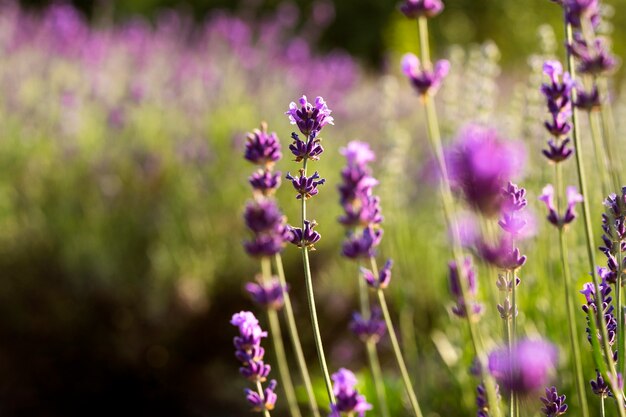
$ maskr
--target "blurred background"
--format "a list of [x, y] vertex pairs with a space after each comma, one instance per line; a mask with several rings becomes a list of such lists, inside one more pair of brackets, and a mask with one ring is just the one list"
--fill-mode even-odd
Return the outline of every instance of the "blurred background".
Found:
[[[232, 348], [235, 329], [227, 323], [233, 312], [254, 308], [242, 288], [257, 272], [258, 264], [243, 253], [241, 242], [246, 236], [241, 214], [250, 193], [246, 177], [255, 169], [241, 158], [246, 134], [265, 120], [287, 146], [291, 128], [284, 111], [301, 94], [325, 96], [337, 124], [324, 132], [326, 153], [316, 167], [328, 181], [309, 207], [324, 238], [312, 258], [323, 334], [333, 370], [343, 365], [362, 371], [366, 362], [361, 343], [346, 330], [356, 303], [356, 266], [339, 256], [343, 231], [336, 221], [341, 211], [336, 190], [342, 161], [337, 150], [352, 139], [370, 142], [379, 155], [375, 166], [386, 222], [381, 256], [395, 258], [394, 281], [389, 291], [411, 370], [428, 416], [470, 415], [475, 412], [464, 326], [449, 317], [446, 277], [447, 241], [436, 192], [428, 178], [429, 157], [419, 100], [398, 71], [401, 53], [417, 50], [417, 27], [398, 12], [396, 1], [362, 0], [272, 1], [254, 0], [17, 2], [0, 0], [0, 257], [0, 416], [148, 415], [155, 416], [239, 416], [248, 414]], [[543, 58], [563, 55], [559, 7], [549, 1], [455, 0], [431, 23], [434, 53], [452, 61], [452, 72], [438, 96], [443, 131], [448, 142], [465, 122], [476, 120], [497, 126], [505, 137], [525, 141], [530, 166], [521, 180], [529, 189], [531, 207], [551, 171], [541, 159], [543, 104], [539, 91]], [[529, 262], [525, 270], [529, 293], [521, 299], [521, 326], [565, 345], [561, 327], [566, 309], [551, 306], [559, 264], [547, 261], [555, 249], [555, 235], [545, 232], [526, 245]], [[314, 370], [317, 363], [309, 328], [299, 252], [291, 246], [283, 254], [306, 352]], [[626, 1], [606, 1], [604, 33], [613, 37], [618, 56], [626, 49], [626, 13], [616, 13]], [[381, 354], [398, 417], [405, 411], [388, 341], [382, 341]], [[298, 207], [290, 187], [283, 186], [277, 196], [288, 218], [298, 219]], [[586, 280], [581, 245], [572, 251], [578, 281]], [[619, 95], [621, 72], [614, 83], [617, 120], [625, 120], [626, 108]], [[485, 266], [483, 292], [490, 294], [495, 278]], [[298, 170], [287, 155], [277, 166], [282, 172]], [[318, 372], [314, 372], [321, 404], [325, 395]], [[498, 338], [499, 324], [495, 318], [485, 324]], [[570, 372], [561, 378], [565, 393], [572, 385]], [[363, 390], [373, 396], [367, 374], [362, 374]], [[572, 230], [572, 241], [579, 241], [582, 231]], [[287, 415], [280, 404], [274, 415]]]

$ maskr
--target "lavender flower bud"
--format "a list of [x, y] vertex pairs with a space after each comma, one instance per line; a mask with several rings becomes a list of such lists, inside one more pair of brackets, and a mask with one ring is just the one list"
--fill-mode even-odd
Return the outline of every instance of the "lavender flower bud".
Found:
[[285, 114], [289, 116], [291, 124], [297, 125], [300, 131], [307, 137], [313, 136], [317, 136], [323, 127], [329, 124], [334, 125], [334, 119], [330, 115], [332, 112], [328, 107], [322, 97], [317, 97], [314, 104], [308, 102], [307, 97], [304, 95], [299, 99], [298, 104], [291, 102], [288, 110]]
[[276, 190], [280, 185], [281, 181], [281, 173], [261, 169], [252, 174], [249, 178], [249, 182], [255, 191], [259, 193], [264, 196], [268, 196], [273, 195]]
[[543, 188], [541, 196], [539, 198], [540, 201], [544, 202], [548, 210], [548, 214], [547, 218], [550, 223], [558, 227], [562, 227], [569, 224], [574, 221], [577, 215], [575, 209], [576, 204], [584, 202], [581, 194], [579, 194], [576, 188], [572, 186], [566, 188], [567, 207], [562, 217], [556, 211], [554, 204], [554, 189], [552, 185], [548, 184]]
[[430, 70], [422, 67], [420, 60], [413, 53], [406, 53], [402, 60], [402, 72], [407, 76], [414, 87], [421, 96], [424, 96], [428, 94], [434, 95], [449, 72], [450, 64], [448, 60], [440, 60], [436, 62], [434, 70]]
[[309, 177], [304, 175], [304, 170], [300, 168], [298, 177], [294, 177], [288, 172], [285, 179], [291, 180], [293, 185], [294, 189], [298, 192], [297, 199], [307, 199], [319, 193], [317, 186], [325, 184], [325, 179], [321, 179], [317, 171], [313, 175]]
[[369, 319], [365, 319], [360, 313], [354, 311], [349, 327], [352, 332], [364, 342], [371, 341], [377, 343], [385, 334], [387, 329], [385, 322], [382, 317], [381, 309], [377, 307], [372, 309], [371, 315]]
[[467, 294], [468, 300], [464, 300], [462, 290], [459, 271], [456, 262], [453, 261], [449, 263], [449, 284], [450, 292], [456, 303], [452, 309], [453, 314], [459, 317], [466, 317], [468, 313], [466, 306], [467, 301], [470, 306], [469, 315], [481, 315], [484, 306], [471, 300], [476, 296], [478, 284], [476, 277], [476, 273], [472, 266], [471, 259], [467, 257], [462, 264], [462, 274], [466, 282]]
[[263, 361], [264, 350], [260, 347], [261, 339], [267, 337], [267, 332], [262, 330], [254, 314], [248, 311], [243, 311], [232, 316], [231, 323], [239, 329], [239, 336], [235, 337], [233, 342], [236, 349], [235, 356], [242, 362], [242, 366], [239, 371], [242, 376], [253, 382], [261, 382], [265, 381], [271, 369], [269, 365], [265, 364]]
[[558, 163], [567, 159], [573, 152], [572, 148], [568, 148], [569, 143], [571, 142], [569, 138], [560, 141], [560, 144], [556, 144], [552, 139], [548, 140], [548, 150], [542, 150], [543, 155], [551, 161], [555, 163]]
[[421, 16], [431, 18], [441, 13], [445, 7], [441, 0], [405, 0], [403, 4], [400, 5], [400, 10], [408, 19], [415, 19]]
[[598, 88], [594, 85], [591, 91], [589, 92], [582, 89], [578, 87], [577, 94], [577, 99], [575, 103], [574, 103], [576, 107], [580, 109], [588, 112], [597, 111], [601, 108], [601, 103]]
[[510, 351], [508, 347], [504, 347], [491, 352], [488, 359], [488, 369], [501, 387], [507, 391], [512, 391], [522, 395], [527, 395], [546, 385], [547, 381], [554, 369], [557, 357], [557, 350], [555, 346], [542, 340], [522, 340], [513, 345]]
[[245, 289], [251, 297], [254, 302], [265, 308], [277, 310], [281, 309], [284, 303], [284, 294], [288, 291], [288, 287], [280, 284], [278, 278], [274, 277], [268, 282], [263, 284], [259, 279], [258, 283], [250, 282], [245, 285]]
[[376, 254], [375, 248], [379, 245], [382, 238], [383, 233], [382, 229], [375, 229], [368, 225], [361, 234], [355, 233], [348, 237], [343, 243], [342, 254], [347, 257], [352, 259], [361, 258], [368, 258]]
[[321, 144], [321, 139], [311, 136], [305, 141], [301, 140], [299, 136], [294, 132], [292, 134], [293, 143], [289, 147], [290, 150], [295, 157], [295, 161], [298, 162], [302, 161], [303, 159], [318, 160], [320, 159], [320, 155], [322, 154], [324, 150]]
[[557, 417], [562, 415], [566, 413], [568, 406], [565, 402], [566, 396], [562, 395], [559, 396], [555, 386], [545, 389], [546, 396], [540, 398], [544, 405], [541, 411], [545, 414], [546, 417]]
[[315, 249], [313, 245], [319, 241], [321, 237], [319, 233], [313, 230], [317, 225], [316, 220], [310, 221], [304, 220], [304, 231], [300, 228], [291, 227], [290, 231], [292, 235], [290, 242], [299, 247], [306, 246], [309, 250], [314, 251]]
[[274, 409], [277, 398], [275, 391], [277, 384], [276, 380], [271, 380], [267, 387], [265, 389], [263, 393], [263, 397], [257, 392], [250, 389], [245, 390], [247, 402], [252, 406], [252, 410], [257, 412], [270, 411]]
[[249, 161], [258, 165], [270, 167], [283, 156], [282, 155], [280, 150], [281, 146], [275, 131], [268, 135], [267, 129], [267, 125], [264, 121], [261, 125], [261, 129], [256, 129], [247, 135], [244, 158]]
[[596, 379], [591, 380], [590, 383], [593, 393], [601, 397], [602, 398], [606, 398], [612, 395], [610, 388], [608, 384], [604, 379], [600, 373], [600, 372], [596, 371]]
[[363, 417], [366, 411], [372, 409], [372, 405], [368, 403], [363, 395], [359, 395], [355, 388], [357, 381], [355, 375], [350, 371], [344, 368], [340, 369], [330, 377], [333, 381], [333, 391], [336, 398], [336, 403], [331, 406], [331, 412], [329, 417], [340, 417], [342, 413], [356, 413], [359, 417]]

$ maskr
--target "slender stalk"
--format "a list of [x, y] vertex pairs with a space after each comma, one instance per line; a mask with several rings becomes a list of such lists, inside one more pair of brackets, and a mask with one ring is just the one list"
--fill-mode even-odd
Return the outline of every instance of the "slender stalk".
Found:
[[[461, 293], [464, 301], [468, 300], [468, 289], [462, 266], [463, 258], [460, 242], [460, 235], [458, 227], [453, 217], [454, 201], [452, 195], [443, 149], [436, 110], [431, 96], [427, 94], [422, 98], [426, 114], [428, 136], [432, 150], [442, 177], [440, 189], [445, 220], [452, 233], [453, 241], [452, 247], [453, 251], [453, 257], [459, 268]], [[494, 380], [486, 368], [486, 358], [476, 323], [472, 319], [471, 314], [466, 315], [471, 342], [480, 365], [486, 388], [490, 411], [494, 417], [501, 417], [501, 412], [497, 397]], [[420, 30], [420, 45], [428, 44], [428, 30], [426, 17], [419, 17], [418, 22]], [[421, 61], [430, 63], [429, 48], [421, 46]]]
[[[302, 417], [298, 406], [294, 388], [289, 369], [282, 339], [282, 334], [278, 317], [277, 311], [271, 308], [267, 308], [267, 313], [274, 349], [282, 384], [290, 413], [292, 417]], [[271, 276], [271, 262], [269, 257], [264, 257], [261, 259], [262, 275], [264, 282], [270, 281]]]
[[[330, 405], [335, 405], [335, 399], [323, 347], [316, 310], [310, 265], [308, 250], [307, 245], [302, 245], [302, 254], [304, 270], [307, 297], [316, 348], [326, 387]], [[306, 198], [302, 195], [301, 202], [302, 228], [304, 232], [306, 216]], [[303, 175], [306, 176], [307, 170], [307, 157], [303, 162]]]
[[[588, 200], [588, 195], [582, 155], [582, 147], [579, 132], [577, 107], [573, 106], [572, 111], [572, 135], [574, 140], [575, 156], [579, 184], [583, 198], [582, 206], [583, 210], [583, 221], [585, 229], [588, 259], [595, 291], [597, 309], [596, 313], [603, 341], [602, 346], [610, 375], [605, 375], [608, 382], [616, 398], [618, 412], [621, 417], [626, 417], [626, 412], [624, 409], [624, 395], [617, 385], [616, 370], [610, 347], [607, 342], [608, 337], [605, 319], [603, 313], [600, 288], [598, 277], [595, 267], [596, 263], [594, 251], [595, 247], [592, 230]], [[567, 64], [572, 80], [576, 78], [576, 72], [573, 55], [568, 50], [567, 57]], [[565, 21], [566, 40], [568, 45], [573, 42], [573, 32], [571, 24], [567, 23], [567, 18]], [[577, 90], [575, 86], [572, 89], [572, 101], [575, 102], [577, 98]]]
[[[262, 386], [260, 382], [258, 380], [256, 384], [257, 386], [257, 391], [262, 399], [263, 399], [263, 403], [265, 399]], [[270, 414], [270, 412], [266, 409], [264, 409], [263, 414], [264, 412], [264, 417], [271, 417]]]
[[616, 306], [618, 326], [618, 358], [617, 363], [622, 369], [622, 375], [625, 375], [623, 370], [626, 370], [626, 365], [624, 364], [625, 358], [624, 346], [625, 339], [624, 330], [624, 314], [622, 304], [622, 286], [623, 282], [622, 269], [622, 258], [621, 241], [617, 241], [618, 250], [617, 255], [618, 267], [615, 292], [616, 292]]
[[612, 109], [609, 97], [609, 91], [607, 82], [605, 77], [599, 77], [596, 81], [601, 101], [603, 97], [606, 101], [600, 108], [600, 112], [604, 134], [607, 144], [608, 154], [612, 161], [612, 174], [614, 183], [619, 187], [622, 183], [620, 174], [621, 160], [620, 150], [615, 129], [615, 123]]
[[[513, 330], [512, 321], [508, 314], [505, 318], [505, 324], [504, 328], [505, 334], [505, 342], [508, 349], [509, 355], [510, 355], [512, 351], [513, 334]], [[512, 389], [509, 394], [509, 417], [515, 417], [515, 403]], [[505, 277], [508, 283], [509, 281], [509, 271], [505, 271]], [[505, 300], [505, 306], [509, 298], [508, 288], [507, 290]], [[510, 368], [508, 372], [513, 372]]]
[[[390, 417], [386, 396], [383, 378], [375, 342], [371, 340], [367, 340], [365, 344], [373, 382], [377, 397], [379, 408], [383, 417]], [[367, 286], [365, 282], [360, 276], [360, 273], [358, 277], [359, 288], [360, 308], [363, 319], [367, 320], [371, 318], [370, 303]]]
[[[292, 305], [288, 291], [284, 291], [284, 315], [287, 322], [289, 334], [296, 357], [302, 378], [309, 401], [309, 405], [313, 417], [320, 417], [319, 409], [315, 397], [313, 387], [306, 362], [303, 351], [298, 332]], [[284, 270], [281, 254], [277, 253], [275, 257], [275, 262], [277, 273], [281, 286], [285, 287], [287, 285]]]
[[[580, 350], [578, 328], [576, 324], [574, 309], [574, 303], [572, 299], [571, 277], [568, 259], [568, 249], [565, 234], [563, 227], [558, 228], [561, 261], [562, 265], [563, 284], [567, 314], [568, 318], [570, 343], [573, 352], [574, 366], [576, 378], [576, 387], [578, 396], [578, 400], [582, 415], [582, 417], [589, 417], [589, 412], [585, 390], [585, 385], [582, 367], [582, 362]], [[563, 206], [562, 202], [563, 190], [561, 164], [557, 163], [555, 166], [555, 180], [557, 193], [556, 204], [556, 211], [559, 212]]]
[[601, 397], [600, 407], [601, 413], [601, 417], [605, 417], [606, 416], [605, 407], [604, 397]]
[[[609, 166], [609, 170], [612, 171], [611, 164], [606, 157], [605, 149], [602, 146], [602, 133], [597, 114], [588, 111], [588, 117], [594, 149], [594, 153], [596, 161], [596, 165], [599, 167]], [[611, 183], [611, 179], [608, 172], [603, 169], [599, 169], [601, 180], [601, 185], [602, 195], [604, 196], [608, 195], [611, 189], [615, 188]]]
[[[511, 318], [511, 344], [514, 344], [517, 338], [516, 336], [517, 328], [517, 314], [516, 275], [516, 269], [511, 270], [513, 271], [509, 271], [509, 276], [511, 284], [511, 296], [512, 300], [511, 305], [511, 309], [512, 313]], [[514, 412], [513, 416], [519, 416], [519, 401], [517, 393], [513, 390], [511, 394], [511, 399], [514, 405]]]
[[[382, 312], [385, 320], [388, 332], [392, 345], [393, 349], [401, 374], [405, 388], [407, 394], [413, 411], [416, 417], [423, 417], [422, 413], [409, 376], [397, 338], [385, 298], [383, 289], [378, 289], [377, 293]], [[372, 271], [376, 277], [378, 273], [375, 257], [369, 257], [372, 265]]]

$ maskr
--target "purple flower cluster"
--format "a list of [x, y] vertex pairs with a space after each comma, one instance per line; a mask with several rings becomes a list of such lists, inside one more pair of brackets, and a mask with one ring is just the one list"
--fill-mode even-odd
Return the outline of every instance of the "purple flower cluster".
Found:
[[354, 374], [349, 370], [342, 368], [331, 376], [333, 383], [333, 391], [336, 398], [336, 403], [331, 406], [331, 412], [328, 417], [341, 417], [343, 412], [350, 416], [356, 413], [359, 417], [363, 417], [366, 411], [372, 409], [372, 405], [367, 402], [365, 397], [359, 394], [355, 388], [357, 380]]
[[472, 265], [470, 258], [466, 258], [463, 263], [462, 268], [462, 274], [459, 274], [459, 270], [458, 265], [454, 262], [449, 262], [449, 286], [450, 292], [456, 304], [452, 307], [452, 313], [459, 317], [466, 317], [468, 314], [468, 310], [466, 306], [466, 300], [464, 299], [461, 284], [461, 277], [466, 280], [466, 284], [468, 302], [470, 306], [469, 310], [469, 315], [476, 317], [481, 314], [483, 310], [483, 306], [479, 303], [472, 301], [476, 296], [478, 288], [478, 282], [476, 277], [476, 273]]
[[542, 387], [546, 386], [557, 360], [557, 350], [555, 346], [543, 340], [533, 340], [525, 339], [514, 344], [511, 348], [505, 347], [497, 349], [490, 353], [488, 359], [488, 369], [501, 387], [508, 392], [515, 392], [521, 395], [528, 395], [535, 392]]
[[282, 158], [281, 147], [279, 140], [275, 132], [267, 133], [267, 124], [263, 122], [260, 129], [256, 129], [247, 135], [244, 154], [245, 159], [255, 164], [260, 166], [259, 170], [252, 174], [249, 178], [249, 182], [256, 193], [265, 196], [271, 196], [280, 185], [281, 172], [273, 172], [273, 165]]
[[376, 307], [372, 309], [370, 317], [368, 318], [363, 317], [360, 313], [354, 311], [349, 327], [352, 332], [364, 342], [371, 341], [376, 343], [385, 335], [387, 328], [380, 308]]
[[521, 143], [514, 141], [502, 139], [495, 129], [475, 124], [469, 124], [462, 129], [454, 143], [446, 152], [446, 159], [451, 185], [454, 191], [462, 195], [472, 209], [486, 216], [500, 215], [503, 201], [502, 196], [502, 188], [512, 179], [520, 174], [525, 162], [526, 156], [525, 149]]
[[400, 6], [400, 10], [408, 19], [415, 19], [422, 16], [429, 18], [431, 18], [441, 13], [445, 7], [441, 0], [405, 0]]
[[251, 231], [253, 235], [251, 239], [244, 242], [244, 248], [249, 255], [257, 257], [272, 256], [282, 251], [286, 243], [292, 238], [292, 234], [286, 224], [286, 220], [280, 211], [273, 199], [267, 198], [259, 198], [247, 204], [244, 213], [244, 217], [246, 224]]
[[622, 265], [620, 265], [617, 256], [619, 251], [622, 253], [626, 251], [626, 187], [624, 187], [620, 195], [614, 194], [609, 195], [604, 202], [606, 209], [602, 216], [602, 228], [604, 233], [602, 237], [604, 245], [599, 248], [607, 258], [607, 268], [599, 268], [600, 275], [605, 278], [608, 283], [616, 284], [617, 278], [617, 274], [624, 269], [625, 262], [622, 259]]
[[402, 71], [409, 80], [418, 93], [422, 96], [436, 94], [440, 86], [444, 79], [448, 74], [450, 69], [450, 63], [446, 60], [438, 60], [432, 70], [423, 66], [418, 57], [411, 53], [407, 53], [403, 57], [401, 65]]
[[311, 250], [315, 250], [313, 245], [320, 240], [321, 236], [317, 231], [313, 230], [317, 225], [316, 220], [311, 221], [305, 220], [304, 223], [305, 226], [304, 229], [291, 227], [291, 243], [299, 247], [305, 246]]
[[379, 289], [383, 289], [387, 288], [390, 282], [391, 278], [391, 269], [393, 265], [393, 261], [390, 259], [388, 259], [385, 264], [380, 270], [377, 277], [373, 272], [366, 268], [361, 267], [361, 271], [364, 279], [370, 288]]
[[[608, 343], [612, 347], [616, 339], [617, 331], [617, 321], [614, 315], [614, 308], [612, 304], [611, 287], [603, 276], [600, 286], [600, 298], [602, 301], [602, 310], [607, 329]], [[586, 304], [582, 306], [582, 310], [587, 314], [587, 319], [588, 325], [586, 330], [589, 343], [592, 343], [592, 337], [591, 328], [589, 325], [589, 318], [593, 316], [596, 321], [596, 329], [600, 328], [597, 322], [597, 312], [595, 288], [593, 282], [588, 282], [583, 285], [583, 289], [579, 292], [584, 295], [586, 300]], [[602, 344], [602, 334], [598, 331], [595, 336]], [[617, 350], [614, 354], [614, 360], [617, 360]]]
[[541, 401], [543, 402], [544, 406], [542, 410], [546, 417], [557, 417], [565, 414], [569, 406], [565, 402], [566, 396], [558, 394], [556, 387], [553, 386], [545, 389], [545, 397], [541, 397]]
[[381, 242], [383, 234], [383, 230], [379, 228], [376, 228], [369, 226], [363, 229], [362, 233], [355, 233], [351, 235], [344, 241], [342, 249], [342, 254], [351, 259], [375, 257], [377, 247]]
[[[485, 386], [483, 382], [482, 382], [476, 387], [476, 392], [477, 417], [489, 417], [489, 404], [487, 396], [487, 391]], [[499, 387], [496, 383], [495, 387], [497, 399], [500, 400]]]
[[569, 121], [571, 114], [571, 91], [574, 85], [573, 81], [568, 73], [563, 71], [562, 65], [557, 61], [546, 61], [543, 67], [543, 71], [549, 78], [550, 82], [542, 84], [541, 91], [545, 97], [548, 110], [552, 118], [544, 123], [546, 130], [551, 134], [552, 138], [548, 140], [548, 149], [545, 149], [541, 152], [552, 162], [557, 163], [567, 159], [572, 154], [573, 150], [567, 146], [571, 140], [565, 136], [571, 131], [571, 125]]
[[278, 278], [273, 278], [265, 283], [260, 280], [256, 283], [254, 282], [250, 282], [245, 285], [246, 290], [254, 302], [262, 307], [277, 310], [281, 309], [284, 303], [284, 296], [289, 287], [281, 285]]
[[[330, 115], [332, 112], [326, 104], [323, 98], [318, 96], [313, 103], [309, 103], [306, 96], [304, 95], [299, 99], [298, 104], [291, 102], [288, 110], [285, 114], [289, 116], [290, 124], [297, 125], [299, 130], [303, 134], [309, 139], [317, 137], [322, 128], [329, 124], [334, 125], [334, 119]], [[307, 155], [295, 155], [303, 158]]]
[[598, 76], [599, 75], [607, 75], [613, 72], [618, 67], [618, 59], [610, 52], [608, 42], [605, 38], [597, 37], [590, 46], [588, 42], [579, 35], [574, 37], [573, 43], [568, 46], [569, 51], [576, 57], [579, 63], [577, 68], [580, 73]]
[[[239, 329], [239, 336], [234, 337], [235, 356], [243, 364], [240, 368], [240, 374], [250, 381], [259, 384], [266, 381], [271, 369], [269, 365], [264, 363], [263, 359], [265, 351], [261, 346], [261, 339], [267, 337], [267, 332], [263, 331], [253, 313], [246, 311], [242, 311], [232, 316], [231, 323]], [[264, 391], [263, 396], [252, 390], [246, 388], [246, 398], [255, 411], [273, 410], [277, 398], [274, 392], [276, 385], [276, 381], [272, 380]]]
[[583, 202], [583, 196], [579, 194], [576, 188], [572, 186], [567, 187], [566, 193], [567, 207], [564, 214], [562, 216], [558, 213], [554, 204], [554, 189], [552, 185], [548, 184], [543, 188], [541, 196], [539, 198], [540, 201], [544, 202], [548, 210], [548, 214], [547, 218], [550, 223], [559, 228], [567, 225], [573, 221], [576, 217], [576, 213], [575, 208], [576, 204]]

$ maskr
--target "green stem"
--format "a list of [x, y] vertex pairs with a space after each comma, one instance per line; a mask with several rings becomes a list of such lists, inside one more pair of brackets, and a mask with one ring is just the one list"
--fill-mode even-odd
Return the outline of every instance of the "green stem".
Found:
[[[302, 417], [298, 406], [294, 388], [289, 369], [282, 339], [282, 334], [276, 309], [271, 308], [267, 308], [267, 312], [274, 349], [283, 388], [290, 413], [292, 417]], [[267, 283], [271, 278], [271, 262], [269, 257], [263, 257], [261, 261], [263, 282]]]
[[[323, 347], [316, 310], [310, 265], [308, 250], [307, 246], [302, 244], [302, 254], [304, 270], [307, 297], [316, 348], [326, 387], [330, 405], [335, 405], [335, 399]], [[301, 202], [302, 229], [304, 232], [306, 216], [306, 198], [302, 195]], [[303, 164], [303, 175], [306, 176], [307, 170], [307, 160], [305, 157]]]
[[[572, 112], [572, 135], [574, 140], [575, 156], [579, 184], [583, 198], [582, 206], [583, 212], [583, 221], [585, 229], [588, 259], [595, 291], [596, 301], [596, 306], [602, 306], [600, 287], [597, 273], [595, 267], [596, 263], [595, 258], [593, 235], [588, 200], [588, 195], [582, 155], [582, 149], [579, 131], [578, 120], [578, 109], [573, 105]], [[624, 395], [617, 385], [616, 370], [612, 355], [611, 349], [607, 342], [608, 338], [606, 324], [602, 308], [598, 307], [596, 313], [603, 343], [601, 343], [604, 353], [610, 375], [605, 375], [606, 379], [610, 386], [616, 397], [617, 407], [620, 417], [626, 417], [626, 413], [624, 409]], [[573, 56], [568, 50], [567, 57], [567, 65], [572, 79], [576, 79], [576, 70]], [[566, 39], [569, 46], [573, 41], [573, 33], [572, 26], [565, 20]], [[577, 98], [577, 88], [574, 86], [571, 93], [573, 103]]]
[[[288, 325], [289, 334], [301, 374], [309, 400], [309, 405], [313, 417], [320, 417], [319, 409], [315, 397], [313, 387], [306, 362], [303, 351], [298, 332], [292, 305], [288, 291], [284, 291], [284, 315]], [[287, 285], [284, 270], [281, 254], [277, 253], [275, 257], [275, 264], [280, 284], [283, 288]]]
[[428, 24], [426, 16], [420, 16], [418, 19], [418, 27], [420, 47], [420, 52], [421, 64], [425, 69], [429, 70], [431, 66], [430, 51], [429, 43]]
[[[265, 398], [262, 387], [261, 382], [257, 381], [256, 383], [257, 387], [257, 391], [260, 396], [263, 400], [264, 403]], [[266, 409], [264, 408], [263, 414], [264, 412], [264, 417], [271, 417], [270, 414], [270, 412]]]
[[[383, 378], [375, 342], [371, 340], [367, 340], [365, 343], [368, 360], [370, 366], [371, 374], [377, 397], [378, 405], [383, 417], [389, 417], [390, 415], [387, 403]], [[364, 320], [369, 320], [371, 316], [369, 295], [367, 286], [364, 280], [359, 273], [358, 278], [360, 306], [362, 316]]]
[[[618, 247], [617, 256], [618, 269], [617, 273], [615, 290], [616, 294], [616, 309], [618, 325], [618, 358], [617, 365], [623, 368], [621, 369], [626, 371], [625, 358], [625, 351], [624, 318], [622, 303], [622, 286], [623, 282], [622, 269], [622, 259], [621, 240], [616, 242]], [[625, 374], [622, 370], [622, 375], [626, 375]]]
[[[582, 417], [589, 417], [587, 398], [585, 394], [585, 385], [582, 367], [582, 362], [579, 343], [578, 327], [575, 320], [574, 305], [572, 298], [571, 278], [568, 259], [568, 250], [566, 242], [564, 227], [558, 227], [559, 239], [559, 243], [562, 267], [563, 279], [563, 284], [569, 328], [569, 334], [570, 342], [573, 353], [574, 366], [576, 378], [576, 386], [579, 404], [582, 413]], [[562, 202], [563, 190], [561, 164], [557, 163], [555, 166], [555, 178], [557, 198], [556, 211], [559, 212], [563, 206]]]
[[612, 109], [609, 97], [609, 91], [606, 79], [607, 78], [601, 77], [596, 80], [601, 101], [603, 98], [607, 101], [601, 105], [600, 112], [604, 134], [604, 136], [607, 142], [607, 150], [608, 154], [611, 159], [612, 177], [617, 190], [622, 183], [621, 180], [619, 167], [621, 167], [621, 157], [619, 145], [616, 140], [617, 136], [615, 132], [615, 123]]
[[605, 407], [604, 396], [602, 396], [601, 399], [600, 405], [601, 413], [601, 417], [605, 417], [606, 416]]
[[[466, 306], [469, 305], [467, 285], [462, 266], [463, 258], [458, 227], [453, 216], [454, 201], [451, 192], [449, 178], [443, 150], [436, 110], [431, 96], [426, 94], [423, 99], [426, 115], [428, 138], [440, 172], [442, 177], [440, 189], [446, 223], [452, 233], [452, 240], [453, 258], [458, 266], [461, 294]], [[471, 341], [483, 375], [489, 404], [489, 411], [496, 417], [500, 417], [501, 413], [495, 387], [495, 382], [486, 367], [486, 356], [479, 336], [478, 329], [470, 314], [466, 316]], [[428, 44], [428, 29], [426, 19], [417, 19], [420, 30], [420, 45]], [[429, 47], [421, 47], [421, 62], [430, 62]]]
[[[608, 165], [610, 170], [612, 171], [611, 165], [605, 156], [606, 154], [605, 150], [602, 145], [601, 140], [602, 135], [597, 114], [593, 112], [588, 112], [588, 117], [594, 149], [596, 164], [599, 168], [604, 167]], [[604, 196], [608, 195], [613, 187], [611, 185], [611, 180], [608, 175], [607, 171], [603, 169], [599, 169], [601, 180], [601, 185], [602, 195]]]
[[[377, 293], [382, 312], [386, 323], [387, 329], [398, 366], [400, 370], [403, 381], [413, 412], [416, 417], [423, 417], [422, 413], [409, 376], [397, 338], [385, 298], [384, 293], [382, 289], [378, 289]], [[378, 269], [374, 257], [370, 257], [373, 272], [376, 277], [378, 274]]]

